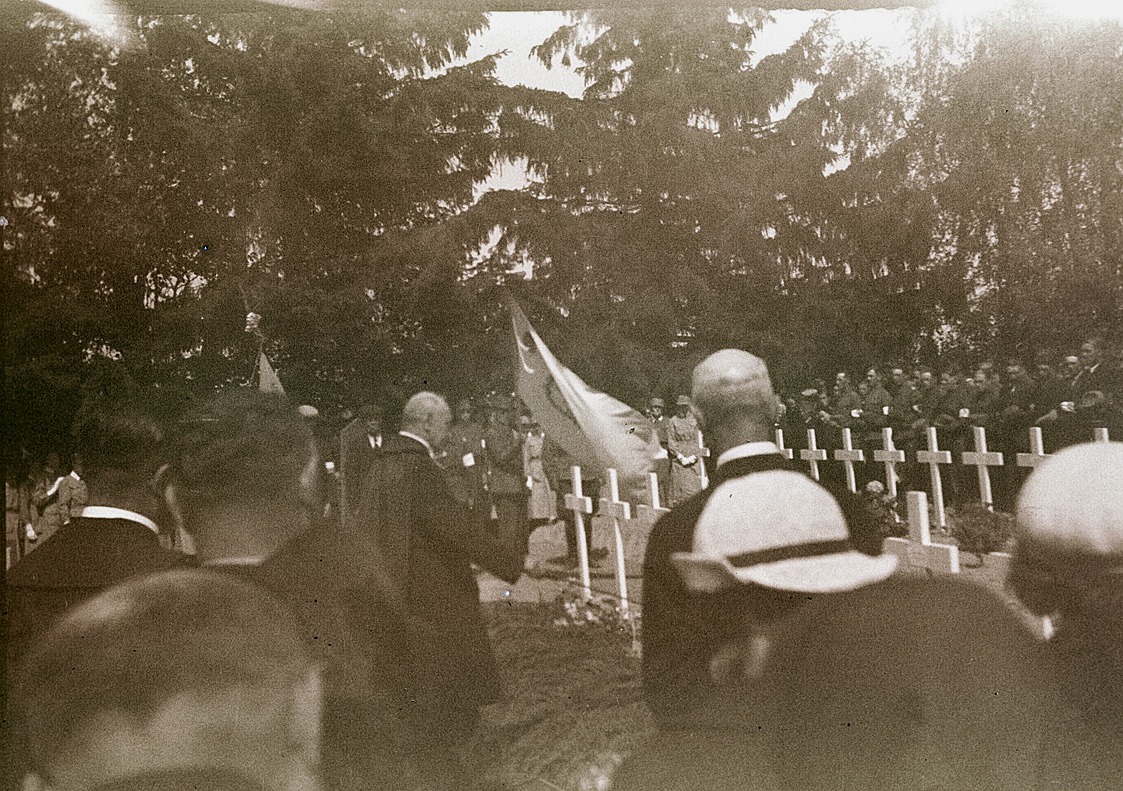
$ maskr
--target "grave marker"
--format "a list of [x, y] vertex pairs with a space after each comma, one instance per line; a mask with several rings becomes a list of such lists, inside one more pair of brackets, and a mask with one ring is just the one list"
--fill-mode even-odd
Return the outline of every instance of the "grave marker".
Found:
[[942, 481], [939, 465], [952, 463], [952, 457], [950, 451], [941, 451], [938, 447], [937, 431], [935, 427], [927, 427], [928, 450], [917, 451], [917, 462], [923, 464], [928, 464], [930, 468], [931, 487], [933, 495], [933, 504], [936, 512], [938, 526], [942, 528], [946, 527], [946, 513], [943, 494]]
[[1029, 428], [1030, 444], [1030, 453], [1017, 453], [1016, 458], [1016, 462], [1018, 466], [1029, 467], [1035, 467], [1041, 463], [1048, 455], [1044, 451], [1042, 429], [1036, 426]]
[[612, 519], [614, 530], [614, 555], [621, 616], [626, 619], [631, 619], [628, 596], [623, 537], [621, 523], [631, 520], [631, 507], [628, 502], [619, 500], [618, 470], [612, 468], [607, 469], [609, 497], [602, 497], [599, 501], [601, 515]]
[[975, 452], [961, 452], [961, 459], [963, 464], [976, 466], [978, 477], [981, 502], [989, 509], [993, 511], [993, 498], [989, 470], [989, 466], [1002, 466], [1004, 462], [1003, 454], [999, 452], [988, 452], [987, 447], [985, 428], [981, 426], [973, 426]]
[[653, 472], [648, 474], [648, 488], [650, 505], [644, 504], [640, 504], [636, 506], [636, 519], [652, 525], [663, 514], [669, 513], [669, 509], [662, 507], [659, 492], [658, 476]]
[[896, 464], [905, 462], [905, 452], [895, 448], [891, 426], [882, 429], [883, 449], [874, 451], [874, 461], [884, 463], [885, 467], [887, 493], [891, 498], [896, 499], [898, 495], [898, 476], [896, 470]]
[[928, 507], [926, 495], [922, 492], [907, 492], [909, 539], [889, 537], [884, 542], [884, 550], [896, 555], [900, 562], [912, 568], [924, 569], [928, 572], [960, 573], [958, 546], [939, 544], [931, 542]]
[[775, 442], [784, 458], [792, 461], [794, 454], [793, 450], [785, 447], [783, 429], [779, 428], [775, 428]]
[[833, 455], [835, 460], [844, 462], [848, 490], [853, 493], [857, 492], [854, 462], [865, 462], [864, 451], [860, 449], [854, 450], [852, 442], [852, 433], [850, 427], [844, 427], [842, 433], [843, 449], [834, 451]]
[[697, 436], [699, 473], [702, 489], [708, 488], [709, 481], [705, 459], [710, 456], [710, 449], [705, 445], [702, 432], [698, 431]]
[[589, 549], [584, 527], [585, 523], [585, 516], [593, 514], [593, 504], [591, 498], [583, 495], [582, 490], [581, 468], [575, 464], [571, 469], [572, 493], [567, 493], [564, 498], [564, 508], [573, 511], [576, 530], [579, 569], [583, 595], [586, 600], [591, 599], [591, 577], [589, 563]]
[[1109, 429], [1105, 427], [1103, 428], [1094, 428], [1094, 441], [1097, 443], [1106, 443], [1110, 442]]
[[827, 460], [827, 454], [825, 450], [821, 450], [817, 447], [817, 443], [815, 429], [807, 429], [807, 435], [808, 445], [807, 449], [800, 450], [800, 456], [801, 460], [810, 462], [811, 474], [814, 480], [819, 481], [820, 477], [818, 462]]

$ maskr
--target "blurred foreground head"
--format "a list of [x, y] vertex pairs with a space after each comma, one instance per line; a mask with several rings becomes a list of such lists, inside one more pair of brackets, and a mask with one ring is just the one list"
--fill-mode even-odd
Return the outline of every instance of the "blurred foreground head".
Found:
[[777, 401], [766, 364], [761, 358], [739, 349], [726, 349], [711, 354], [694, 368], [692, 380], [692, 408], [711, 446], [719, 452], [742, 442], [771, 440], [777, 408]]
[[24, 787], [79, 791], [103, 787], [129, 787], [130, 778], [219, 771], [245, 780], [208, 786], [221, 789], [257, 786], [268, 791], [309, 791], [317, 788], [321, 692], [318, 671], [285, 608], [260, 589], [231, 575], [195, 570], [165, 572], [125, 583], [72, 608], [31, 650], [16, 673], [13, 701], [27, 733], [36, 772]]
[[823, 791], [842, 789], [916, 790], [1027, 789], [1038, 784], [1039, 759], [1050, 728], [1058, 725], [1058, 698], [1052, 691], [1052, 677], [1034, 635], [1002, 601], [985, 589], [947, 578], [927, 580], [903, 579], [815, 600], [795, 614], [774, 655], [769, 678], [777, 704], [773, 738], [779, 768], [789, 789]]
[[1009, 584], [1029, 609], [1039, 615], [1072, 614], [1100, 592], [1120, 590], [1123, 570], [1123, 442], [1081, 444], [1063, 449], [1039, 465], [1027, 480], [1019, 495], [1016, 513], [1016, 546]]
[[224, 392], [188, 413], [178, 424], [173, 451], [172, 486], [169, 493], [195, 541], [200, 559], [265, 557], [309, 524], [309, 519], [322, 510], [323, 488], [322, 469], [309, 421], [283, 396], [243, 388]]

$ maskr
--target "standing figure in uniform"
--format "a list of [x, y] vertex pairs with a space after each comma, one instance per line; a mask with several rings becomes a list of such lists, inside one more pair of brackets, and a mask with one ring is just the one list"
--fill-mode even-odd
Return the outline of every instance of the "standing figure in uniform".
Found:
[[651, 421], [661, 449], [654, 462], [654, 471], [657, 476], [659, 490], [660, 502], [665, 508], [669, 503], [669, 483], [671, 467], [670, 457], [667, 450], [668, 444], [668, 419], [664, 416], [665, 402], [662, 398], [654, 397], [650, 399], [647, 414]]
[[524, 416], [519, 420], [523, 428], [523, 458], [524, 472], [529, 490], [527, 515], [531, 528], [552, 523], [557, 519], [556, 494], [546, 474], [543, 462], [545, 435], [532, 417]]
[[670, 487], [671, 491], [670, 504], [672, 506], [684, 501], [702, 490], [698, 423], [691, 413], [691, 404], [689, 396], [681, 395], [676, 400], [676, 413], [668, 422], [668, 436], [667, 447], [671, 462]]

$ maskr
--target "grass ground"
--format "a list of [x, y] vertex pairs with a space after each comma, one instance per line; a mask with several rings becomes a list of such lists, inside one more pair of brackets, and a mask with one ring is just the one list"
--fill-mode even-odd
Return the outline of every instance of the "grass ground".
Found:
[[650, 737], [654, 727], [640, 697], [639, 658], [633, 653], [631, 635], [594, 626], [555, 626], [554, 621], [563, 615], [559, 606], [515, 603], [486, 604], [492, 640], [499, 661], [505, 694], [503, 701], [484, 710], [484, 721], [470, 755], [481, 778], [476, 791], [512, 791], [516, 789], [560, 789], [564, 791], [603, 791], [620, 760]]

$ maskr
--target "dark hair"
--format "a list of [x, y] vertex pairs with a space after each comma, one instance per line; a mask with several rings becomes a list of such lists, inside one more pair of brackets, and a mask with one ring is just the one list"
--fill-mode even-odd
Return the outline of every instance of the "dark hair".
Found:
[[116, 399], [104, 396], [95, 396], [82, 404], [74, 424], [75, 450], [80, 457], [87, 473], [105, 468], [141, 471], [150, 466], [157, 466], [164, 451], [165, 430], [157, 418], [152, 404], [138, 398]]
[[101, 715], [116, 712], [140, 723], [155, 714], [169, 699], [186, 692], [206, 692], [222, 698], [225, 690], [254, 689], [277, 693], [292, 689], [311, 664], [310, 655], [286, 608], [257, 586], [229, 574], [200, 570], [178, 570], [143, 577], [117, 586], [69, 610], [30, 650], [16, 672], [13, 700], [40, 770], [67, 751], [68, 746]]
[[189, 413], [177, 424], [173, 447], [175, 478], [189, 499], [226, 502], [255, 496], [276, 497], [295, 492], [299, 475], [308, 461], [313, 434], [307, 422], [284, 396], [244, 389], [226, 391]]

